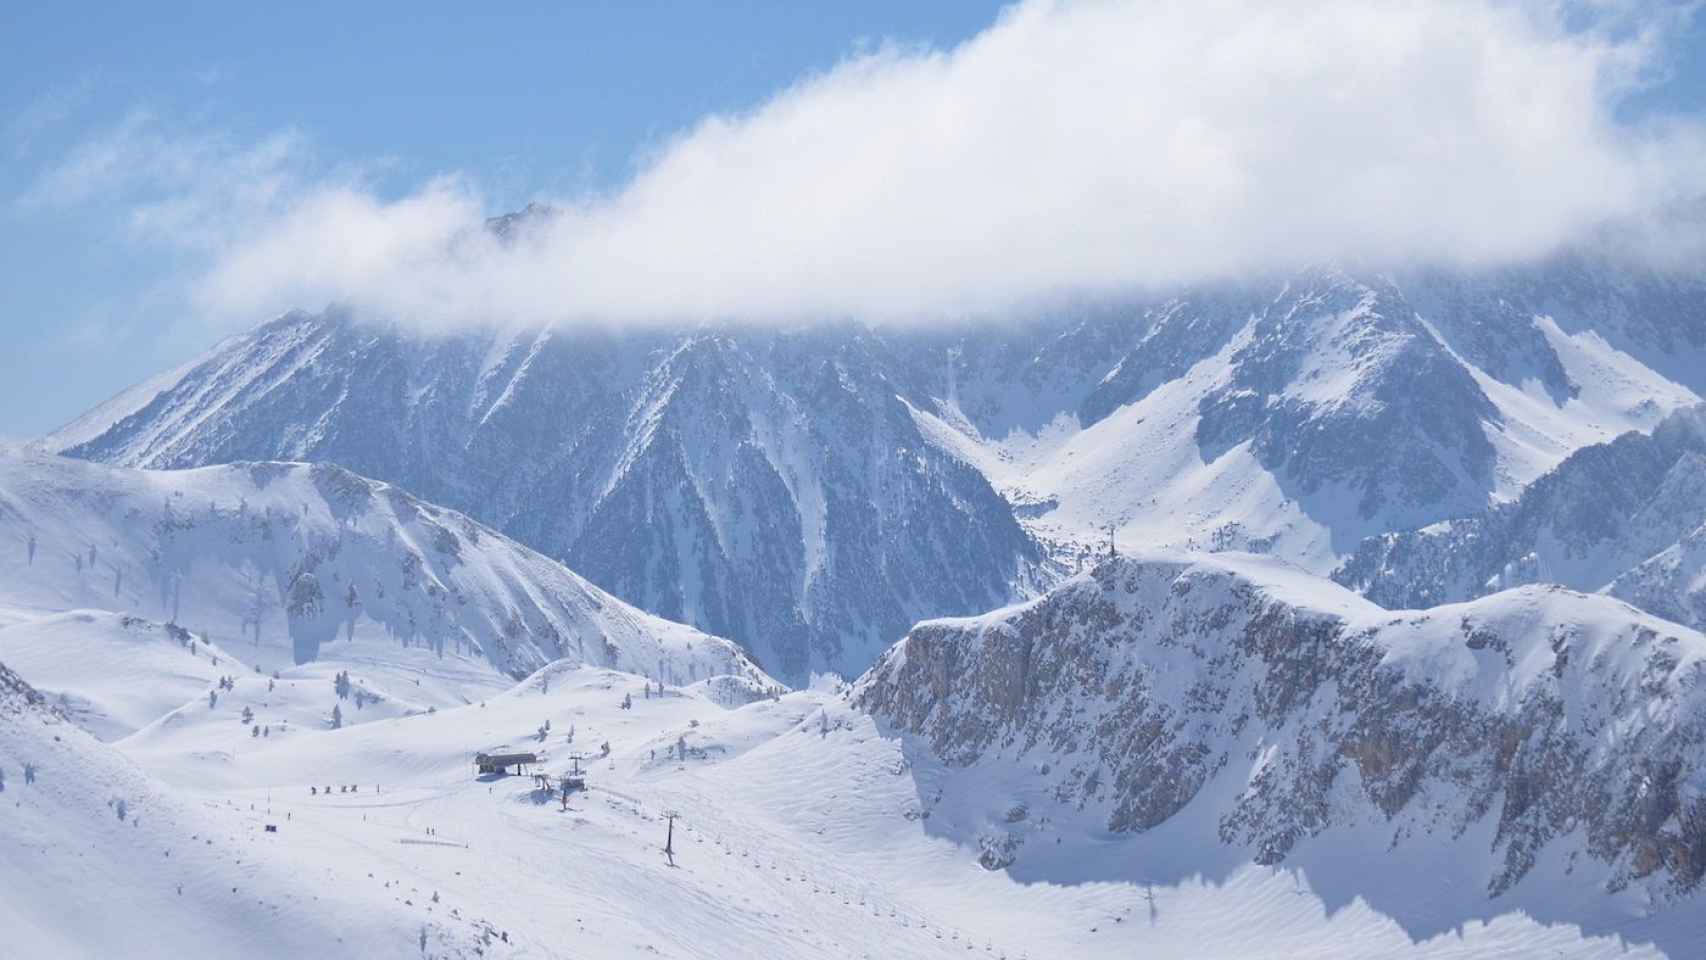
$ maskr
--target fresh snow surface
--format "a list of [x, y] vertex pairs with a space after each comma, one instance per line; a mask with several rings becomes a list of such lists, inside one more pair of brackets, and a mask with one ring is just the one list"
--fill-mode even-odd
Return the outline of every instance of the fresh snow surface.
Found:
[[[1414, 942], [1399, 925], [1343, 891], [1315, 889], [1307, 872], [1228, 864], [1220, 850], [1200, 851], [1201, 872], [1151, 882], [1135, 840], [1095, 833], [1066, 811], [1057, 880], [982, 870], [973, 847], [932, 826], [972, 812], [939, 806], [924, 817], [943, 780], [960, 778], [956, 798], [1007, 788], [999, 771], [955, 771], [916, 759], [831, 691], [800, 691], [731, 709], [716, 702], [705, 682], [647, 697], [642, 677], [562, 664], [470, 706], [258, 741], [240, 734], [237, 711], [275, 709], [263, 682], [243, 677], [215, 711], [192, 706], [111, 748], [34, 716], [0, 720], [0, 758], [8, 776], [0, 804], [0, 863], [37, 882], [5, 885], [0, 906], [18, 956], [348, 955], [394, 957], [432, 956], [603, 957], [1335, 957], [1656, 957], [1655, 951], [1504, 913]], [[557, 776], [583, 751], [590, 789], [562, 805], [535, 793], [529, 778], [474, 776], [471, 753], [499, 748], [541, 752], [543, 770]], [[75, 903], [100, 904], [100, 923], [64, 912]], [[669, 812], [677, 812], [673, 864], [663, 851]], [[20, 762], [37, 763], [36, 783], [23, 784]], [[112, 807], [127, 800], [127, 823]]]

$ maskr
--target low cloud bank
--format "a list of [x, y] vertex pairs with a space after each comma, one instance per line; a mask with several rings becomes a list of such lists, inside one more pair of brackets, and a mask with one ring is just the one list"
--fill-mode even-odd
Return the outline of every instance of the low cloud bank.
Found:
[[484, 227], [488, 204], [468, 177], [442, 176], [396, 197], [375, 190], [371, 164], [309, 176], [303, 138], [283, 134], [249, 146], [212, 138], [169, 142], [144, 117], [73, 153], [25, 198], [31, 203], [79, 202], [120, 180], [144, 194], [129, 215], [139, 233], [196, 252], [193, 300], [211, 314], [241, 319], [337, 300], [363, 312], [431, 326], [476, 322], [792, 321], [834, 315], [903, 322], [1002, 310], [1037, 298], [1178, 284], [1346, 258], [1371, 265], [1489, 266], [1541, 258], [1567, 245], [1600, 244], [1659, 266], [1701, 262], [1706, 132], [1698, 116], [1628, 123], [1617, 116], [1627, 97], [1662, 77], [1666, 47], [1693, 8], [1447, 0], [1410, 4], [1341, 0], [1157, 0], [1153, 2], [1028, 2], [1008, 10], [983, 33], [949, 51], [877, 50], [805, 79], [745, 114], [708, 117], [659, 148], [625, 186], [599, 197], [545, 198], [558, 212], [529, 220], [506, 241]]

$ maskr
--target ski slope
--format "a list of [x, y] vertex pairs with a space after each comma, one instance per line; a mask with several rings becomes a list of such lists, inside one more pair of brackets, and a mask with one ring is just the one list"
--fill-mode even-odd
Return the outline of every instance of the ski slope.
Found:
[[281, 834], [264, 832], [265, 811], [239, 809], [236, 798], [188, 794], [166, 787], [121, 753], [97, 741], [66, 720], [11, 670], [0, 666], [0, 876], [0, 929], [5, 955], [19, 957], [420, 956], [423, 929], [431, 956], [473, 956], [474, 937], [463, 928], [421, 923], [414, 912], [386, 898], [339, 895], [356, 886], [365, 865], [354, 859], [328, 859], [307, 873]]
[[[11, 804], [0, 804], [5, 864], [43, 878], [42, 884], [4, 886], [0, 913], [26, 919], [24, 944], [61, 957], [107, 955], [123, 937], [126, 956], [222, 955], [419, 957], [422, 928], [433, 956], [556, 957], [1227, 957], [1662, 957], [1658, 950], [1497, 909], [1450, 929], [1410, 930], [1332, 882], [1346, 873], [1328, 863], [1278, 869], [1243, 862], [1212, 844], [1160, 850], [1140, 838], [1107, 834], [1071, 807], [1034, 801], [1026, 816], [1057, 837], [1057, 850], [1027, 854], [1025, 870], [986, 870], [965, 824], [983, 816], [1023, 773], [1005, 765], [945, 768], [853, 708], [834, 684], [740, 704], [710, 681], [648, 693], [644, 677], [563, 663], [466, 706], [260, 740], [233, 736], [233, 711], [267, 702], [264, 687], [241, 682], [213, 711], [203, 706], [103, 747], [61, 722], [53, 727], [87, 755], [74, 779], [63, 763], [43, 764], [35, 785], [21, 786], [17, 757], [48, 754], [43, 721], [6, 719], [0, 750]], [[590, 785], [567, 804], [536, 793], [530, 778], [474, 775], [473, 751], [534, 750], [553, 776], [579, 761]], [[124, 924], [64, 924], [63, 904], [93, 900]], [[1412, 898], [1453, 897], [1426, 874], [1395, 880]], [[1336, 852], [1347, 859], [1378, 855], [1380, 840], [1358, 835]], [[194, 863], [162, 870], [155, 864], [212, 835]], [[106, 802], [130, 795], [141, 826], [122, 825]], [[24, 842], [60, 822], [51, 844]], [[176, 907], [174, 885], [187, 875], [187, 902]], [[675, 812], [673, 858], [662, 850]], [[84, 863], [91, 836], [103, 859]], [[69, 795], [81, 819], [56, 809]], [[208, 900], [239, 887], [217, 910]]]

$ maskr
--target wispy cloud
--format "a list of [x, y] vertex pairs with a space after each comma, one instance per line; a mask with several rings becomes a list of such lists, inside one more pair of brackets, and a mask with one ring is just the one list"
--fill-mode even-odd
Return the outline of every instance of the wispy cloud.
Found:
[[15, 159], [22, 159], [30, 154], [43, 134], [66, 121], [90, 98], [94, 85], [92, 78], [84, 76], [71, 82], [49, 88], [34, 99], [7, 122], [4, 137]]
[[337, 300], [375, 314], [432, 325], [491, 320], [630, 322], [730, 317], [758, 320], [850, 315], [895, 320], [994, 310], [1048, 294], [1168, 284], [1345, 258], [1376, 264], [1496, 264], [1544, 256], [1562, 246], [1614, 235], [1644, 255], [1700, 251], [1697, 212], [1706, 193], [1706, 130], [1699, 117], [1631, 124], [1617, 119], [1618, 104], [1662, 73], [1666, 40], [1692, 8], [1454, 0], [1421, 4], [1231, 0], [1066, 3], [1040, 0], [1009, 9], [990, 29], [951, 51], [872, 49], [799, 83], [745, 114], [709, 117], [659, 147], [619, 191], [552, 200], [562, 212], [509, 246], [480, 229], [488, 204], [468, 177], [441, 175], [399, 195], [383, 195], [360, 170], [318, 171], [294, 133], [240, 145], [219, 136], [166, 137], [145, 114], [75, 151], [32, 188], [27, 203], [74, 203], [116, 188], [137, 195], [130, 220], [141, 235], [205, 252], [193, 294], [206, 311], [248, 320], [267, 312]]

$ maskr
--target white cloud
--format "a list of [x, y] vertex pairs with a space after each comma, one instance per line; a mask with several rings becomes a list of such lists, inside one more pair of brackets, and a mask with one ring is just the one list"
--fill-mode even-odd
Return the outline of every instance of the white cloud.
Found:
[[[805, 80], [744, 115], [710, 117], [658, 149], [630, 182], [610, 195], [556, 201], [564, 213], [508, 248], [480, 229], [486, 205], [465, 177], [440, 177], [399, 198], [381, 198], [361, 176], [305, 177], [294, 163], [301, 144], [289, 138], [238, 148], [216, 138], [181, 148], [145, 142], [160, 181], [183, 181], [140, 206], [134, 222], [156, 236], [180, 234], [209, 257], [194, 292], [208, 311], [239, 317], [338, 300], [365, 311], [431, 324], [481, 320], [784, 318], [847, 314], [897, 320], [994, 309], [1061, 292], [1115, 290], [1345, 259], [1378, 264], [1493, 264], [1541, 257], [1563, 245], [1613, 235], [1649, 254], [1699, 242], [1692, 215], [1706, 192], [1706, 134], [1697, 118], [1630, 126], [1615, 117], [1621, 99], [1662, 72], [1664, 44], [1681, 10], [1590, 2], [1600, 28], [1567, 28], [1561, 4], [1462, 0], [1404, 3], [1363, 0], [1210, 0], [1113, 3], [1026, 2], [952, 52], [876, 49]], [[113, 158], [111, 143], [73, 156], [34, 193], [62, 197], [138, 166]], [[120, 131], [118, 152], [137, 146], [137, 133]]]

